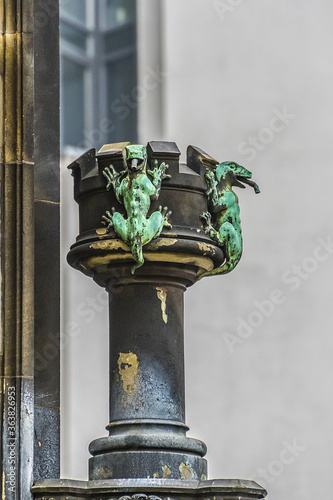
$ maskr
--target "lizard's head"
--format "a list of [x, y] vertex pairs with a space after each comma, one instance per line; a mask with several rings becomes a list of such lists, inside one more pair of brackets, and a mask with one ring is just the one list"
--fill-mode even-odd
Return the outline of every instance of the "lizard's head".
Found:
[[143, 170], [146, 168], [147, 156], [146, 147], [142, 145], [131, 145], [125, 147], [125, 157], [126, 165], [128, 170], [133, 172]]
[[247, 184], [254, 188], [256, 194], [260, 193], [259, 186], [255, 182], [251, 181], [252, 173], [242, 166], [235, 162], [227, 161], [218, 165], [217, 170], [218, 178], [220, 179], [223, 177], [230, 185], [235, 186], [242, 188], [246, 188], [243, 184]]

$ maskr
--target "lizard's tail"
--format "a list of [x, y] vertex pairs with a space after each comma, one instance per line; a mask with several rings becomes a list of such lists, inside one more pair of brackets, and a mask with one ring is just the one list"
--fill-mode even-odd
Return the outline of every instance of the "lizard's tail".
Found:
[[228, 274], [230, 272], [236, 267], [240, 260], [241, 256], [240, 254], [236, 261], [232, 261], [226, 260], [223, 265], [210, 271], [205, 272], [200, 275], [197, 279], [196, 281], [198, 281], [205, 277], [220, 275]]
[[135, 242], [131, 247], [131, 251], [134, 258], [136, 262], [133, 266], [130, 273], [134, 274], [136, 269], [140, 268], [144, 263], [144, 260], [142, 250], [142, 246], [141, 242]]

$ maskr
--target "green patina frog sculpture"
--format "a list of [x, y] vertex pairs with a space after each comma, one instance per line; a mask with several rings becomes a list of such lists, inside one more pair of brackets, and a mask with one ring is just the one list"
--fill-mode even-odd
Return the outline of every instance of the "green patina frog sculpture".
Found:
[[163, 227], [172, 228], [168, 220], [171, 213], [167, 207], [161, 207], [147, 218], [151, 200], [158, 200], [162, 180], [172, 177], [166, 173], [168, 165], [163, 162], [159, 165], [156, 159], [153, 170], [146, 171], [147, 163], [147, 156], [146, 147], [141, 145], [131, 145], [125, 147], [125, 156], [126, 168], [118, 174], [112, 165], [104, 169], [103, 174], [107, 180], [106, 190], [113, 189], [117, 199], [125, 208], [127, 215], [127, 219], [113, 208], [109, 211], [102, 218], [107, 225], [108, 232], [112, 227], [122, 240], [130, 247], [135, 263], [131, 270], [132, 274], [143, 265], [144, 261], [142, 247], [159, 236]]
[[208, 207], [209, 211], [202, 213], [200, 217], [204, 225], [205, 231], [219, 246], [224, 248], [225, 256], [225, 261], [221, 266], [201, 275], [200, 279], [205, 276], [211, 276], [228, 273], [233, 270], [240, 260], [242, 253], [242, 239], [240, 219], [240, 211], [238, 203], [238, 197], [232, 188], [235, 187], [245, 188], [242, 182], [253, 187], [256, 194], [260, 192], [258, 185], [251, 181], [252, 173], [237, 163], [228, 161], [220, 163], [214, 170], [208, 170], [205, 175], [205, 179], [208, 187], [206, 194], [208, 201]]

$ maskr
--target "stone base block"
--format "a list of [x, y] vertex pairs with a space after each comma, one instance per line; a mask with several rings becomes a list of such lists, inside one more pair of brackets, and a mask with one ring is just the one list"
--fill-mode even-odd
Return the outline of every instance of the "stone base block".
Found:
[[155, 500], [257, 500], [265, 498], [267, 493], [263, 488], [253, 481], [234, 479], [208, 480], [204, 481], [159, 479], [111, 479], [107, 480], [86, 481], [64, 480], [45, 480], [36, 482], [32, 489], [34, 500]]
[[115, 452], [103, 454], [90, 458], [89, 463], [89, 479], [93, 480], [125, 478], [156, 478], [198, 480], [205, 480], [207, 477], [207, 463], [205, 459], [195, 455], [187, 453], [162, 451], [130, 451], [126, 450], [125, 452]]

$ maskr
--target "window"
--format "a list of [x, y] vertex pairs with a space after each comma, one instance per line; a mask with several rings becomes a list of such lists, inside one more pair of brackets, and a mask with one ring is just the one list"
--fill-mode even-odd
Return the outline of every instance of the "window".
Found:
[[86, 149], [90, 147], [99, 147], [105, 143], [126, 141], [137, 142], [137, 100], [133, 99], [137, 84], [136, 43], [136, 0], [60, 0], [60, 31], [61, 41], [60, 45], [61, 63], [61, 140], [62, 150], [71, 149]]

